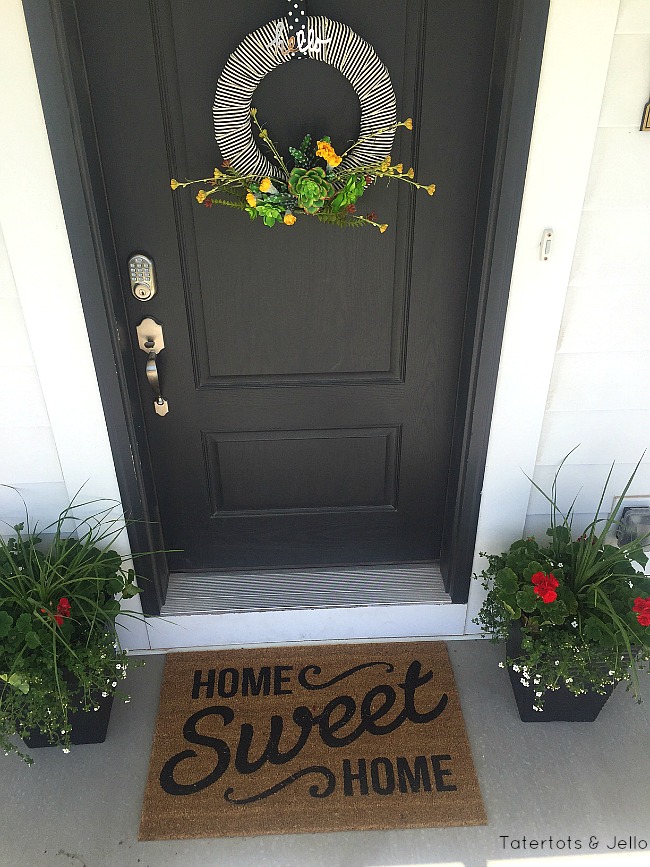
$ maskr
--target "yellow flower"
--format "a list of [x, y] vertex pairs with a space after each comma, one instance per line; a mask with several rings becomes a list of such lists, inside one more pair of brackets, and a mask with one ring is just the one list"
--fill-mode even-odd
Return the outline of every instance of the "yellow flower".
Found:
[[413, 128], [413, 122], [412, 118], [407, 118], [403, 123], [403, 124], [407, 129], [412, 130]]
[[202, 204], [205, 200], [207, 195], [205, 191], [203, 190], [199, 190], [198, 195], [197, 193], [196, 199], [199, 204]]
[[388, 228], [388, 224], [383, 224], [379, 226], [380, 233], [385, 233]]
[[408, 169], [407, 176], [412, 179], [414, 178], [414, 170], [412, 167]]
[[294, 214], [287, 212], [284, 216], [283, 221], [285, 225], [290, 226], [294, 225], [296, 222], [296, 218]]
[[249, 206], [254, 208], [257, 204], [257, 201], [253, 193], [249, 192], [246, 197], [246, 201]]
[[338, 166], [342, 162], [342, 157], [338, 156], [330, 143], [323, 141], [318, 141], [317, 144], [316, 156], [322, 157], [327, 162], [329, 166], [334, 167]]
[[391, 162], [391, 158], [389, 154], [383, 161], [380, 166], [380, 170], [382, 171], [386, 171], [389, 169]]
[[218, 178], [224, 177], [223, 176], [222, 172], [218, 169], [216, 168], [215, 167], [213, 176], [215, 180], [220, 179]]
[[394, 171], [399, 174], [402, 174], [403, 172], [403, 164], [400, 163], [394, 167]]
[[426, 187], [425, 188], [429, 195], [433, 196], [436, 190], [436, 186], [435, 184], [431, 184]]
[[176, 190], [180, 185], [178, 181], [174, 178], [172, 178], [170, 182], [170, 185], [172, 190]]
[[269, 177], [265, 177], [260, 183], [259, 188], [262, 193], [268, 193], [272, 186], [272, 182]]

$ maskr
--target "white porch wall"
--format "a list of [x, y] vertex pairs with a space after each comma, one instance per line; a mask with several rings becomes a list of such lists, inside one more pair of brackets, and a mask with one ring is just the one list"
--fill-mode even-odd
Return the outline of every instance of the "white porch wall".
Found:
[[[533, 521], [536, 509], [521, 469], [545, 481], [549, 468], [578, 440], [586, 444], [574, 460], [581, 483], [598, 475], [604, 463], [617, 456], [628, 466], [641, 449], [650, 416], [650, 369], [626, 369], [631, 362], [648, 362], [648, 340], [643, 313], [648, 313], [647, 266], [643, 261], [650, 226], [647, 200], [650, 135], [636, 132], [650, 84], [650, 0], [551, 0], [551, 9], [510, 298], [483, 493], [477, 550], [497, 550], [522, 532], [528, 511]], [[0, 363], [2, 396], [19, 394], [11, 410], [6, 400], [0, 418], [0, 480], [28, 454], [29, 477], [12, 474], [32, 509], [50, 520], [87, 479], [91, 496], [117, 497], [117, 486], [50, 154], [20, 0], [3, 0], [0, 10], [3, 49], [0, 53], [0, 224], [7, 246], [0, 245], [0, 340], [13, 344], [9, 364]], [[536, 246], [547, 225], [556, 230], [553, 254], [548, 263], [539, 263]], [[482, 596], [474, 584], [468, 607], [467, 633]], [[148, 647], [146, 636], [138, 631], [128, 642], [132, 647]], [[650, 480], [645, 468], [635, 492], [648, 493]], [[45, 263], [44, 279], [34, 280], [34, 264]], [[27, 448], [30, 436], [42, 438]], [[8, 514], [0, 501], [0, 519]]]
[[[45, 526], [51, 522], [53, 509], [56, 515], [67, 504], [67, 493], [55, 441], [10, 263], [5, 241], [0, 226], [0, 391], [2, 406], [0, 414], [0, 484], [15, 487], [28, 503], [31, 520]], [[10, 532], [10, 527], [25, 520], [24, 507], [16, 491], [0, 486], [0, 535], [7, 536]]]
[[[561, 474], [559, 491], [566, 507], [579, 490], [574, 527], [581, 529], [594, 515], [610, 465], [617, 461], [602, 513], [607, 514], [644, 450], [650, 449], [650, 268], [648, 263], [650, 230], [650, 133], [639, 131], [643, 107], [650, 97], [650, 0], [621, 0], [608, 74], [550, 386], [534, 474], [535, 481], [547, 491], [559, 461], [574, 445], [581, 444]], [[547, 526], [548, 507], [540, 494], [531, 493], [525, 532], [540, 534]], [[650, 495], [650, 453], [638, 471], [629, 495]]]

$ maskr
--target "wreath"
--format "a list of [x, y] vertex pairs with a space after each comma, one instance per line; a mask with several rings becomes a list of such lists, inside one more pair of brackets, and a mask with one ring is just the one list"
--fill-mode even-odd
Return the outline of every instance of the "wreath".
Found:
[[[357, 203], [367, 188], [380, 178], [398, 179], [433, 195], [436, 186], [416, 183], [412, 167], [405, 171], [402, 164], [392, 165], [390, 154], [395, 132], [400, 127], [412, 129], [412, 120], [397, 121], [395, 95], [388, 71], [371, 46], [346, 25], [324, 17], [309, 17], [306, 13], [306, 0], [289, 0], [290, 11], [287, 17], [270, 23], [248, 35], [231, 55], [218, 82], [213, 109], [215, 136], [224, 159], [221, 167], [209, 178], [170, 182], [173, 190], [195, 184], [208, 185], [197, 192], [196, 200], [208, 208], [218, 204], [246, 211], [253, 220], [261, 218], [268, 227], [280, 222], [291, 227], [300, 216], [312, 216], [325, 223], [347, 226], [370, 225], [385, 233], [388, 225], [380, 222], [374, 212], [363, 216], [357, 212]], [[308, 57], [332, 65], [348, 78], [359, 98], [361, 107], [360, 137], [338, 156], [328, 135], [324, 135], [314, 141], [311, 134], [306, 135], [299, 146], [288, 148], [293, 164], [290, 169], [265, 128], [259, 123], [252, 99], [259, 82], [272, 70], [284, 62]], [[254, 128], [267, 153], [262, 152], [255, 141]]]

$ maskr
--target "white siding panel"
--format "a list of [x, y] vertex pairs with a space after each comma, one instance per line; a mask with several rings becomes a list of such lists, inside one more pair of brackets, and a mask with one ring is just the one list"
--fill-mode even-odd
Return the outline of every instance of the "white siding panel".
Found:
[[[547, 409], [557, 411], [577, 411], [598, 412], [605, 407], [611, 410], [635, 410], [647, 408], [650, 404], [650, 357], [647, 352], [610, 353], [605, 352], [598, 354], [557, 354]], [[650, 430], [647, 436], [650, 442]]]
[[[600, 126], [627, 126], [639, 128], [642, 117], [643, 108], [649, 97], [648, 89], [650, 85], [650, 33], [635, 35], [620, 35], [615, 37], [611, 58], [611, 63], [604, 95], [600, 120]], [[650, 0], [643, 1], [650, 11]]]
[[547, 412], [538, 455], [538, 465], [557, 465], [576, 445], [580, 446], [566, 462], [572, 464], [595, 464], [607, 459], [627, 464], [635, 464], [646, 449], [650, 448], [650, 410], [628, 410], [624, 412], [611, 410], [603, 410], [592, 412]]
[[650, 4], [649, 0], [622, 0], [617, 26], [617, 33], [650, 33]]
[[[0, 427], [8, 429], [22, 429], [33, 426], [38, 427], [49, 427], [49, 420], [42, 394], [40, 382], [35, 367], [25, 366], [15, 366], [11, 367], [3, 365], [0, 368], [0, 394], [2, 394], [2, 407], [0, 411]], [[21, 441], [17, 438], [15, 446], [16, 451], [21, 448]]]
[[[648, 285], [630, 286], [571, 286], [568, 293], [558, 348], [559, 352], [578, 353], [627, 352], [631, 349], [650, 352], [650, 293]], [[650, 394], [647, 402], [650, 407]]]
[[19, 298], [9, 296], [0, 298], [0, 365], [22, 363], [33, 364], [33, 360], [30, 343]]
[[[549, 515], [540, 514], [538, 515], [529, 515], [526, 521], [524, 532], [524, 536], [535, 536], [542, 544], [546, 541], [550, 541], [546, 533], [549, 526]], [[594, 515], [593, 513], [580, 514], [574, 513], [572, 524], [572, 530], [574, 537], [580, 535], [589, 525], [593, 521]]]
[[42, 482], [55, 483], [61, 481], [61, 469], [59, 464], [57, 451], [51, 429], [47, 427], [0, 428], [0, 479], [4, 484], [17, 485]]
[[10, 528], [21, 522], [26, 522], [25, 506], [23, 500], [27, 506], [30, 528], [36, 525], [42, 529], [48, 527], [68, 505], [67, 489], [65, 483], [61, 482], [21, 484], [15, 486], [16, 490], [6, 487], [0, 487], [0, 515], [4, 523], [0, 525], [0, 535], [7, 536], [11, 534]]
[[0, 227], [0, 299], [11, 298], [17, 297], [17, 293], [5, 242], [1, 226]]
[[[575, 498], [575, 513], [593, 517], [597, 509], [607, 476], [615, 457], [613, 454], [610, 463], [593, 465], [583, 464], [568, 464], [563, 467], [558, 480], [557, 500], [560, 509], [566, 513]], [[601, 517], [610, 513], [615, 498], [621, 494], [637, 463], [630, 464], [616, 463], [603, 502]], [[641, 465], [626, 496], [650, 496], [650, 464], [645, 463]], [[533, 480], [546, 492], [550, 493], [557, 466], [544, 466], [536, 467]], [[532, 488], [528, 511], [529, 515], [549, 515], [549, 503], [540, 492]]]
[[[650, 134], [640, 132], [637, 127], [630, 128], [616, 127], [600, 128], [597, 136], [585, 201], [585, 209], [647, 209], [650, 202]], [[646, 99], [650, 97], [650, 72], [648, 73], [649, 91]], [[650, 40], [647, 51], [650, 57]]]
[[648, 282], [648, 239], [650, 235], [650, 210], [613, 211], [584, 211], [577, 242], [571, 280], [572, 285], [625, 284], [643, 284]]

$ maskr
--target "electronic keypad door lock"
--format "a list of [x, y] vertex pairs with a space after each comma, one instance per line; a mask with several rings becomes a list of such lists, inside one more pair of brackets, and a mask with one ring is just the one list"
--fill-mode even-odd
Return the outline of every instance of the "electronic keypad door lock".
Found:
[[151, 318], [144, 318], [136, 328], [139, 344], [139, 348], [147, 354], [146, 377], [155, 395], [154, 408], [157, 415], [164, 416], [169, 412], [168, 402], [162, 397], [157, 361], [157, 356], [164, 348], [164, 339], [161, 325]]
[[128, 264], [130, 285], [133, 296], [142, 302], [151, 300], [155, 295], [157, 290], [154, 265], [152, 260], [142, 253], [132, 255]]

